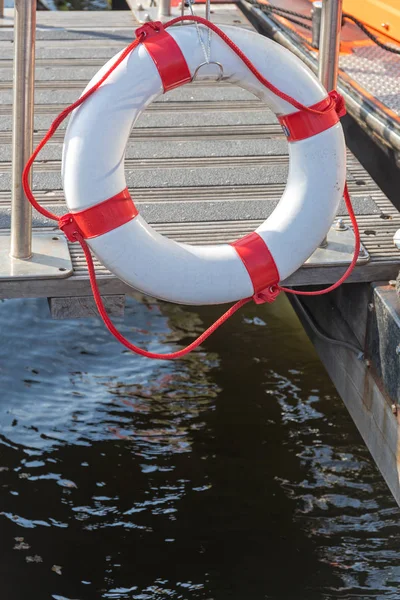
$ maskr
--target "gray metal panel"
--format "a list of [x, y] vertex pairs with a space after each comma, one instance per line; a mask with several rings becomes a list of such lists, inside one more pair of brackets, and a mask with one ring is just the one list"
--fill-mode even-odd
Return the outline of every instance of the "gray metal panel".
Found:
[[[269, 110], [259, 111], [226, 111], [222, 112], [214, 111], [188, 113], [179, 111], [179, 109], [174, 111], [163, 111], [163, 115], [155, 111], [147, 112], [143, 113], [139, 118], [136, 125], [137, 128], [154, 128], [166, 126], [173, 128], [205, 126], [210, 127], [254, 125], [261, 126], [268, 124], [272, 124], [277, 122], [276, 118]], [[54, 115], [48, 115], [36, 114], [34, 122], [36, 130], [47, 130], [54, 119]], [[12, 123], [11, 116], [0, 116], [0, 130], [5, 131], [12, 131]], [[60, 125], [59, 130], [65, 129], [68, 122], [68, 118]]]
[[[271, 136], [282, 136], [282, 130], [280, 125], [276, 123], [271, 124], [237, 125], [213, 125], [170, 127], [150, 127], [143, 128], [135, 127], [131, 133], [131, 139], [146, 141], [153, 139], [166, 140], [164, 139], [185, 141], [188, 140], [209, 139], [222, 140], [243, 138], [241, 139], [264, 139]], [[11, 130], [4, 131], [0, 131], [0, 143], [11, 143]], [[62, 129], [55, 132], [50, 143], [58, 141], [63, 141], [65, 133]], [[34, 134], [34, 142], [38, 144], [47, 131], [43, 130]]]
[[[279, 198], [272, 199], [254, 200], [249, 199], [245, 200], [240, 200], [240, 188], [237, 192], [237, 200], [218, 200], [218, 188], [214, 188], [214, 197], [207, 201], [190, 200], [176, 201], [143, 202], [136, 200], [135, 203], [141, 215], [149, 222], [153, 224], [164, 223], [192, 222], [203, 223], [233, 221], [258, 220], [260, 223], [270, 215], [279, 202]], [[354, 208], [357, 215], [380, 215], [379, 209], [371, 199], [360, 198], [354, 201]], [[10, 227], [10, 213], [9, 208], [0, 207], [0, 229]], [[68, 211], [64, 203], [51, 204], [46, 202], [46, 208], [60, 217]], [[36, 211], [33, 215], [33, 224], [38, 227], [46, 225], [54, 226], [54, 222], [48, 220]], [[338, 215], [346, 215], [347, 212], [343, 201], [338, 211]]]
[[[287, 144], [286, 139], [241, 140], [211, 140], [166, 141], [162, 143], [156, 140], [136, 142], [129, 140], [126, 151], [126, 160], [146, 161], [168, 159], [181, 159], [179, 162], [181, 166], [198, 159], [205, 159], [216, 164], [219, 169], [218, 158], [224, 157], [248, 160], [261, 160], [265, 157], [283, 155], [287, 153]], [[62, 154], [62, 143], [52, 143], [45, 146], [40, 154], [40, 159], [35, 166], [35, 170], [42, 167], [46, 167], [46, 164], [39, 161], [60, 161]], [[5, 164], [11, 160], [11, 144], [1, 144], [0, 149], [0, 171], [9, 166]], [[60, 170], [60, 163], [56, 162], [56, 168]]]
[[393, 54], [382, 49], [375, 45], [355, 47], [351, 54], [345, 54], [340, 57], [340, 68], [365, 89], [372, 97], [376, 98], [390, 109], [400, 116], [400, 56]]

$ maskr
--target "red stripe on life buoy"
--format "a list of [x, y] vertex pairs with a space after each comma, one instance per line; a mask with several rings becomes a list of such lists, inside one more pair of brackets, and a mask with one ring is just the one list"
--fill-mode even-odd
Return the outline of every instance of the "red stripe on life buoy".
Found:
[[135, 31], [137, 37], [143, 36], [141, 41], [153, 60], [161, 78], [163, 86], [165, 92], [173, 89], [191, 81], [192, 79], [186, 60], [180, 48], [174, 39], [164, 28], [161, 22], [152, 22], [144, 25]]
[[289, 142], [299, 141], [316, 135], [330, 128], [334, 125], [339, 122], [339, 117], [346, 113], [342, 109], [338, 110], [336, 97], [332, 91], [325, 99], [309, 107], [310, 108], [317, 111], [325, 111], [320, 114], [301, 110], [284, 116], [278, 117], [280, 123], [287, 137]]
[[139, 214], [127, 189], [127, 188], [118, 194], [90, 208], [78, 212], [70, 213], [74, 221], [83, 237], [87, 239], [93, 238], [104, 234], [119, 227], [133, 219]]
[[252, 282], [254, 290], [254, 294], [256, 295], [264, 291], [278, 283], [280, 278], [276, 264], [267, 246], [261, 236], [254, 232], [247, 235], [231, 244], [235, 249], [242, 261], [248, 272]]

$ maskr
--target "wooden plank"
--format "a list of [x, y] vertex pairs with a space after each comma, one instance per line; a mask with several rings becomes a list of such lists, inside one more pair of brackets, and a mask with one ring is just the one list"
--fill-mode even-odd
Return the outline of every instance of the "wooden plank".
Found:
[[[93, 296], [79, 296], [71, 297], [65, 297], [49, 298], [49, 305], [52, 318], [57, 320], [62, 319], [71, 319], [93, 317], [98, 317], [99, 315]], [[124, 316], [125, 302], [125, 295], [106, 295], [102, 297], [104, 304], [109, 316]]]
[[[359, 358], [356, 353], [346, 348], [328, 343], [320, 339], [310, 328], [293, 299], [289, 298], [317, 351], [328, 373], [354, 421], [396, 501], [400, 506], [400, 480], [399, 475], [400, 453], [400, 426], [393, 412], [390, 400], [381, 389], [366, 361]], [[334, 301], [328, 296], [303, 298], [302, 301], [311, 316], [328, 335], [357, 345], [358, 342], [336, 305], [337, 297]], [[365, 313], [354, 312], [354, 322], [358, 319], [363, 322], [357, 326], [360, 331], [365, 325]]]

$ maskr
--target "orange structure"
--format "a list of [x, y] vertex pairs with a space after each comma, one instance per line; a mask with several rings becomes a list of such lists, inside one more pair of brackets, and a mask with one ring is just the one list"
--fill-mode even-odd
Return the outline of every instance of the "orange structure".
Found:
[[343, 11], [348, 13], [356, 17], [368, 26], [385, 35], [397, 41], [400, 41], [400, 0], [344, 0], [343, 5]]

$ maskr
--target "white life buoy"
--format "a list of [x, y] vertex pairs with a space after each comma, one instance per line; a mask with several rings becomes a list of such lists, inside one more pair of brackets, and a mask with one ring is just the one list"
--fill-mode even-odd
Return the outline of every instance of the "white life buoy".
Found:
[[[105, 83], [72, 114], [64, 142], [62, 172], [66, 202], [92, 251], [109, 270], [132, 287], [154, 297], [174, 302], [199, 305], [231, 302], [257, 294], [269, 285], [285, 279], [301, 266], [325, 236], [336, 214], [345, 183], [346, 157], [343, 131], [338, 118], [326, 119], [320, 127], [309, 113], [302, 113], [264, 86], [221, 38], [213, 34], [210, 60], [220, 63], [223, 69], [223, 80], [250, 91], [267, 104], [279, 118], [288, 136], [290, 165], [287, 184], [280, 202], [268, 219], [252, 234], [233, 244], [193, 246], [176, 242], [157, 233], [138, 213], [126, 189], [124, 170], [124, 155], [131, 128], [146, 107], [165, 91], [190, 81], [204, 58], [195, 25], [157, 30], [151, 35], [114, 70]], [[248, 57], [262, 75], [276, 87], [303, 104], [321, 109], [329, 103], [326, 91], [308, 68], [290, 52], [269, 39], [247, 30], [225, 26], [221, 28]], [[92, 87], [110, 67], [116, 56], [94, 76], [87, 88]], [[195, 77], [199, 80], [207, 78], [206, 70], [201, 69]]]

